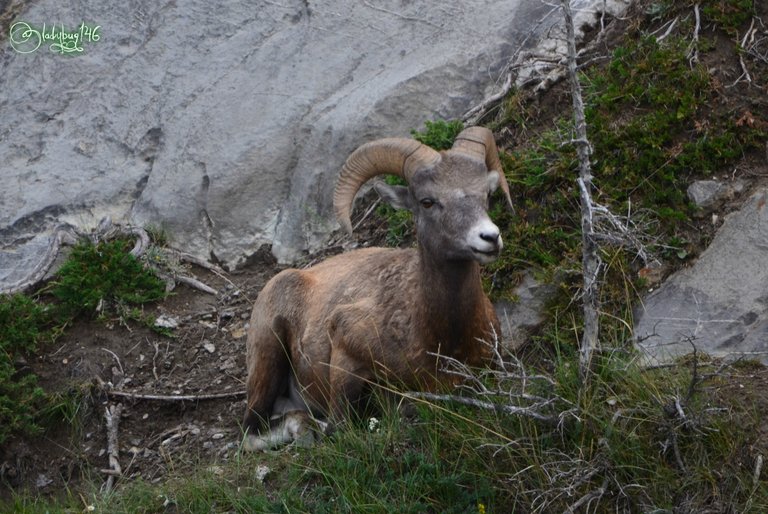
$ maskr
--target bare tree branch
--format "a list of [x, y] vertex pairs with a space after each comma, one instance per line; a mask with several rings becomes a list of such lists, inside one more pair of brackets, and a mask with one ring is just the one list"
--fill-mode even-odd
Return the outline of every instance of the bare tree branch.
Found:
[[552, 416], [544, 415], [531, 408], [482, 401], [473, 398], [446, 394], [439, 394], [424, 392], [407, 392], [404, 396], [414, 399], [422, 399], [432, 401], [443, 401], [454, 402], [463, 404], [486, 410], [491, 410], [508, 414], [526, 416], [541, 421], [552, 423], [556, 421], [558, 417]]
[[576, 48], [574, 23], [569, 0], [560, 0], [564, 15], [567, 35], [567, 51], [568, 74], [571, 85], [576, 136], [573, 142], [576, 147], [579, 163], [579, 176], [577, 180], [580, 193], [582, 234], [583, 299], [584, 328], [580, 351], [580, 373], [583, 383], [587, 380], [591, 369], [592, 355], [599, 346], [599, 326], [598, 322], [599, 302], [598, 272], [601, 265], [594, 233], [592, 199], [592, 180], [590, 156], [591, 146], [588, 139], [584, 107], [576, 60], [577, 53]]
[[222, 399], [245, 397], [246, 391], [235, 391], [231, 392], [193, 395], [164, 395], [137, 393], [119, 390], [105, 390], [106, 396], [128, 398], [138, 400], [146, 400], [172, 402], [177, 401], [197, 401]]
[[109, 463], [109, 470], [103, 470], [109, 475], [103, 487], [103, 492], [107, 493], [111, 492], [116, 478], [122, 475], [122, 469], [119, 460], [119, 449], [118, 434], [119, 422], [122, 411], [122, 404], [109, 405], [105, 410], [105, 414], [108, 448], [107, 452]]

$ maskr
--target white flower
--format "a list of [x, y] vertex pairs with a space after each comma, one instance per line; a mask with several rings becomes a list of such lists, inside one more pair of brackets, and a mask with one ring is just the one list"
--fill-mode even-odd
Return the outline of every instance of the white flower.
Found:
[[377, 418], [373, 417], [372, 416], [369, 420], [368, 424], [368, 428], [370, 432], [377, 432], [377, 434], [380, 430], [380, 422]]

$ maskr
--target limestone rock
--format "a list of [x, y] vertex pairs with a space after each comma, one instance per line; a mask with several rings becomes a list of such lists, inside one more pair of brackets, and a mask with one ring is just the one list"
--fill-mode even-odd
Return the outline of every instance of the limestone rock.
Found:
[[742, 193], [746, 187], [746, 182], [740, 179], [732, 181], [700, 180], [694, 182], [688, 187], [687, 192], [689, 199], [704, 212], [710, 212], [718, 207], [727, 200], [729, 200]]
[[541, 325], [545, 320], [545, 314], [544, 309], [547, 301], [551, 299], [556, 292], [556, 286], [539, 282], [534, 277], [530, 271], [525, 273], [521, 282], [513, 292], [519, 301], [515, 302], [503, 301], [497, 302], [494, 306], [502, 328], [502, 339], [506, 346], [513, 350], [522, 346], [528, 339]]
[[692, 266], [676, 273], [646, 298], [635, 314], [635, 336], [651, 362], [664, 361], [692, 351], [692, 345], [713, 356], [743, 356], [760, 359], [768, 364], [768, 259], [768, 188], [762, 188], [752, 195], [741, 209], [727, 216], [709, 247]]
[[[348, 155], [360, 144], [379, 137], [404, 136], [430, 118], [455, 118], [493, 92], [520, 49], [531, 49], [558, 19], [557, 7], [541, 2], [494, 0], [450, 0], [443, 2], [365, 1], [351, 0], [258, 2], [189, 0], [182, 2], [103, 2], [80, 0], [63, 7], [53, 0], [40, 1], [0, 6], [0, 24], [22, 21], [40, 29], [55, 23], [72, 32], [83, 22], [101, 27], [99, 41], [84, 41], [80, 55], [64, 56], [44, 45], [24, 55], [8, 44], [8, 26], [0, 26], [0, 177], [0, 282], [12, 280], [33, 264], [53, 226], [67, 221], [85, 232], [107, 215], [116, 222], [164, 227], [174, 245], [198, 257], [237, 266], [264, 245], [273, 245], [273, 252], [283, 263], [322, 245], [337, 226], [330, 209], [335, 176]], [[594, 8], [624, 9], [625, 0], [584, 0], [576, 5], [583, 18], [595, 19]]]

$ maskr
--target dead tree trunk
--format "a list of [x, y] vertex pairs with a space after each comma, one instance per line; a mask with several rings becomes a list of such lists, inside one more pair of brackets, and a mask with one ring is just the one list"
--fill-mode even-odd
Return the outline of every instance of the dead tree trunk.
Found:
[[580, 193], [582, 237], [583, 296], [584, 329], [580, 346], [580, 359], [579, 368], [582, 382], [587, 382], [591, 368], [592, 356], [599, 345], [599, 325], [598, 321], [599, 293], [597, 277], [600, 266], [598, 248], [594, 234], [592, 199], [592, 181], [590, 157], [591, 149], [587, 136], [587, 129], [580, 83], [577, 71], [575, 33], [573, 19], [569, 0], [561, 0], [567, 35], [567, 54], [568, 76], [571, 85], [575, 127], [575, 138], [573, 142], [576, 147], [579, 164], [579, 175], [577, 179]]

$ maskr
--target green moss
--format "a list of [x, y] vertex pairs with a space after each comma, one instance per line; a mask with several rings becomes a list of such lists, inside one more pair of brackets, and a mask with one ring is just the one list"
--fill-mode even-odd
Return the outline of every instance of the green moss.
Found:
[[735, 36], [743, 25], [748, 24], [753, 17], [757, 15], [754, 0], [705, 0], [699, 2], [703, 18], [702, 23], [706, 24], [710, 23], [714, 24], [731, 35]]

